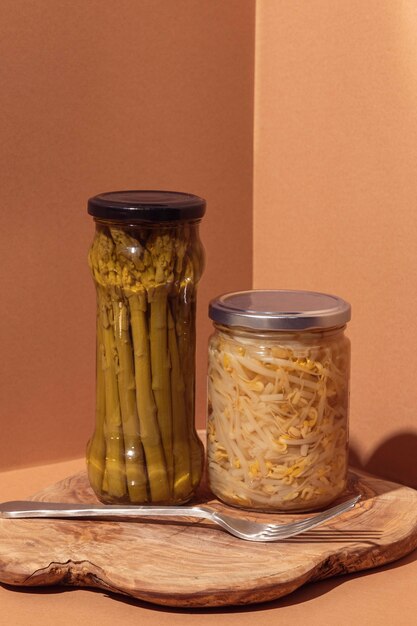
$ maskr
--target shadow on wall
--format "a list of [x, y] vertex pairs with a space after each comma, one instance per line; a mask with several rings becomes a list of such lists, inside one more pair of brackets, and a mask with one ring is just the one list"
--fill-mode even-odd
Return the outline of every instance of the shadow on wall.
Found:
[[417, 489], [417, 434], [413, 431], [403, 431], [388, 438], [378, 446], [366, 462], [361, 461], [359, 455], [354, 447], [350, 447], [350, 465], [368, 472], [395, 482], [401, 483]]

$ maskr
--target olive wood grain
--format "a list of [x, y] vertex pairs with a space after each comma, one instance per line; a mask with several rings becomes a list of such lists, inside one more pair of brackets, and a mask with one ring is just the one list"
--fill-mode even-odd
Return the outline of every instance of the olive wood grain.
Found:
[[[95, 587], [163, 605], [187, 607], [207, 607], [255, 603], [275, 599], [288, 594], [305, 583], [340, 574], [372, 568], [398, 559], [417, 547], [417, 490], [351, 470], [347, 496], [359, 492], [363, 498], [355, 509], [305, 534], [277, 543], [253, 543], [240, 540], [202, 520], [127, 521], [18, 519], [0, 519], [0, 581], [9, 585], [32, 586], [60, 584], [74, 586]], [[33, 496], [32, 500], [89, 503], [97, 502], [84, 471], [51, 486]], [[271, 515], [239, 511], [221, 504], [202, 486], [195, 502], [211, 504], [214, 508], [260, 521], [287, 522], [304, 517], [309, 514], [289, 514]]]

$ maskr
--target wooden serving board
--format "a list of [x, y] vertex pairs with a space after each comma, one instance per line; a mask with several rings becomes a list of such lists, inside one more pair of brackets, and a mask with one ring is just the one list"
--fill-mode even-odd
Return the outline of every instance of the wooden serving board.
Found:
[[[398, 559], [417, 547], [417, 491], [352, 470], [347, 495], [360, 492], [363, 500], [354, 509], [303, 535], [277, 543], [256, 543], [239, 540], [203, 520], [126, 521], [9, 519], [0, 519], [0, 581], [9, 585], [34, 586], [60, 584], [65, 585], [95, 587], [163, 605], [187, 607], [209, 607], [255, 603], [275, 599], [288, 594], [305, 583], [336, 575], [375, 567]], [[83, 471], [32, 496], [32, 500], [91, 503], [97, 502], [88, 484], [86, 475]], [[210, 503], [214, 508], [261, 521], [287, 522], [304, 517], [309, 514], [288, 514], [272, 515], [242, 512], [221, 504], [203, 487], [196, 502]]]

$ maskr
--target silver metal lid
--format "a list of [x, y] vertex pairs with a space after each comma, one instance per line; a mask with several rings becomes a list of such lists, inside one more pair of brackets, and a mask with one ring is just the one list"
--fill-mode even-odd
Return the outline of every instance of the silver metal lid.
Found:
[[261, 330], [303, 330], [326, 329], [345, 325], [351, 318], [351, 305], [341, 298], [333, 295], [315, 292], [291, 290], [251, 290], [224, 294], [212, 300], [209, 305], [209, 317], [215, 322], [228, 326], [237, 326], [250, 329]]

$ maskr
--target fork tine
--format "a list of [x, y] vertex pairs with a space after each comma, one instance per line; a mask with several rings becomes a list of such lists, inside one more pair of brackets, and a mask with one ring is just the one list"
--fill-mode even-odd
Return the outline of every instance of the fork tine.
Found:
[[280, 527], [284, 530], [290, 528], [294, 530], [306, 529], [310, 529], [329, 520], [354, 507], [360, 498], [359, 496], [340, 504], [319, 514], [283, 527]]
[[322, 513], [303, 520], [285, 525], [274, 525], [270, 524], [258, 534], [260, 540], [267, 540], [269, 541], [291, 537], [311, 529], [323, 523], [354, 507], [361, 497], [360, 495], [350, 500], [335, 506]]

